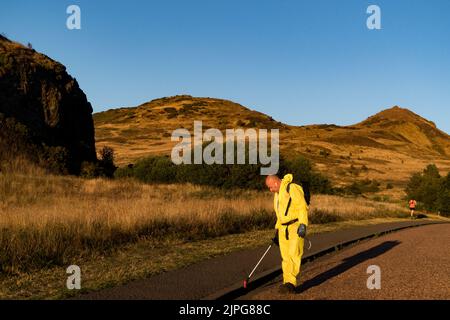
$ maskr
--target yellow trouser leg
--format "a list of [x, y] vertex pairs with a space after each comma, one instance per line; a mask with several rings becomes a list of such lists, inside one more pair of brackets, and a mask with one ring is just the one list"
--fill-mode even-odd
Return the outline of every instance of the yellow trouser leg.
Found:
[[290, 283], [297, 287], [297, 277], [300, 273], [301, 263], [301, 259], [303, 252], [304, 239], [299, 237], [297, 233], [298, 226], [295, 224], [288, 227], [289, 229], [289, 240], [286, 240], [285, 231], [286, 227], [280, 228], [279, 233], [279, 244], [282, 261], [283, 283]]

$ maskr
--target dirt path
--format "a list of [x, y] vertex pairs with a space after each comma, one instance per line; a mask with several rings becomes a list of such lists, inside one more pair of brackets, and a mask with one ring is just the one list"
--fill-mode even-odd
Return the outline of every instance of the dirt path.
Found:
[[[279, 282], [271, 284], [244, 298], [253, 299], [405, 299], [450, 299], [450, 224], [441, 224], [408, 229], [383, 236], [351, 247], [332, 255], [322, 257], [306, 265], [303, 270], [302, 288], [300, 293], [293, 295], [283, 295], [278, 293]], [[366, 269], [371, 265], [376, 265], [380, 267], [381, 273], [381, 290], [368, 290], [367, 285], [367, 280], [369, 276]]]
[[[77, 299], [200, 299], [204, 298], [211, 299], [229, 291], [233, 286], [242, 287], [243, 280], [267, 247], [260, 247], [253, 249], [243, 250], [197, 263], [184, 268], [164, 273], [145, 279], [137, 280], [124, 285], [81, 295]], [[375, 225], [347, 229], [334, 232], [312, 235], [313, 248], [309, 251], [305, 250], [305, 257], [309, 256], [340, 243], [355, 239], [375, 233], [402, 227], [431, 222], [421, 221], [406, 221], [404, 222], [386, 223]], [[276, 247], [271, 250], [266, 258], [260, 266], [256, 275], [273, 270], [278, 270], [280, 266], [279, 249]]]

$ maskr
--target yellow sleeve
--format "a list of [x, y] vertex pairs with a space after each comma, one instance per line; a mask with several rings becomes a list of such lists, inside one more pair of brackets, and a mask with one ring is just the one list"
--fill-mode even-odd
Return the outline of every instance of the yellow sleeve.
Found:
[[308, 207], [305, 200], [304, 195], [304, 193], [302, 187], [298, 185], [293, 185], [290, 189], [290, 195], [292, 199], [293, 203], [293, 207], [294, 207], [298, 210], [295, 210], [296, 218], [299, 220], [300, 224], [304, 224], [308, 227]]

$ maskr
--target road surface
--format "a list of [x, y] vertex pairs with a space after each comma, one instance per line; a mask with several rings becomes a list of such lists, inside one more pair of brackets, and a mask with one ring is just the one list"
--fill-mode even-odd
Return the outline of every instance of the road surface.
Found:
[[[214, 299], [224, 295], [236, 288], [241, 288], [243, 280], [265, 250], [266, 246], [257, 248], [239, 251], [226, 255], [206, 260], [180, 269], [159, 274], [146, 279], [133, 281], [127, 284], [81, 295], [76, 299]], [[352, 228], [334, 232], [312, 235], [313, 248], [309, 251], [305, 250], [305, 257], [311, 256], [337, 244], [395, 228], [417, 225], [431, 222], [423, 221], [407, 221], [403, 222], [388, 223], [363, 227]], [[275, 275], [279, 274], [280, 258], [278, 247], [273, 247], [258, 269], [254, 277], [255, 279], [265, 271]]]
[[[321, 257], [303, 267], [300, 293], [292, 295], [280, 294], [278, 289], [281, 279], [277, 279], [248, 295], [241, 298], [248, 299], [299, 299], [303, 300], [314, 299], [409, 299], [450, 299], [450, 224], [439, 224], [407, 229], [382, 236], [348, 248], [331, 255]], [[381, 289], [368, 290], [367, 285], [367, 280], [369, 276], [366, 269], [371, 265], [376, 265], [380, 267], [381, 275]]]

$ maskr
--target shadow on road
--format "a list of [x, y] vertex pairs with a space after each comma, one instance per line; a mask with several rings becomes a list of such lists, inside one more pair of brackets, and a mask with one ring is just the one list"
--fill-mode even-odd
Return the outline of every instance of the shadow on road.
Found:
[[396, 246], [400, 244], [400, 241], [386, 241], [374, 247], [350, 257], [343, 259], [343, 263], [342, 263], [337, 266], [318, 275], [311, 279], [304, 282], [300, 287], [300, 293], [304, 292], [312, 287], [317, 286], [334, 277], [365, 261], [376, 257], [390, 250]]

